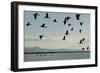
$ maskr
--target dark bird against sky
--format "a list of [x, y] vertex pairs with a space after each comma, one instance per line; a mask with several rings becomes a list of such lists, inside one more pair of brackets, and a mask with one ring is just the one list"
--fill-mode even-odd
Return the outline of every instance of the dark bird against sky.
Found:
[[48, 27], [44, 25], [46, 24], [43, 24], [39, 27], [46, 28]]
[[50, 18], [47, 12], [45, 18]]
[[82, 30], [82, 29], [80, 29], [79, 31], [81, 34]]
[[82, 48], [83, 51], [85, 48]]
[[82, 42], [83, 41], [87, 38], [82, 38]]
[[69, 16], [65, 18], [67, 21], [72, 17], [70, 17]]
[[54, 22], [58, 22], [55, 18], [53, 21]]
[[32, 23], [31, 25], [29, 21], [26, 25], [28, 25], [26, 26], [32, 25]]
[[35, 19], [37, 19], [37, 15], [38, 17], [39, 15], [40, 14], [37, 13], [33, 14]]
[[73, 31], [73, 27], [72, 26], [71, 31]]
[[63, 22], [64, 22], [64, 26], [66, 23], [66, 22], [72, 17], [66, 17]]
[[76, 19], [79, 20], [80, 20], [80, 14], [76, 14]]
[[79, 44], [82, 44], [82, 40], [80, 40]]
[[43, 37], [43, 35], [40, 35], [39, 38], [42, 39]]
[[83, 22], [80, 22], [80, 26], [84, 25], [83, 24]]
[[66, 20], [62, 21], [64, 22], [64, 26], [65, 25], [67, 21]]
[[62, 40], [65, 40], [66, 36], [64, 36]]
[[68, 35], [69, 35], [68, 31], [67, 29], [65, 34]]
[[89, 49], [89, 46], [86, 48]]
[[73, 26], [70, 24], [68, 24], [68, 26]]

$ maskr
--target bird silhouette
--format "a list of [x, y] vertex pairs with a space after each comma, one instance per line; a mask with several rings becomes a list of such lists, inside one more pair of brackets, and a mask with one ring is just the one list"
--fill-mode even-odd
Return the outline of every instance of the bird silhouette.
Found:
[[83, 22], [80, 22], [80, 26], [84, 25], [83, 24]]
[[63, 22], [64, 22], [64, 26], [66, 23], [66, 22], [72, 17], [66, 17]]
[[31, 25], [29, 21], [26, 25], [28, 25], [26, 26], [32, 25], [32, 23]]
[[87, 38], [82, 38], [82, 42], [83, 41]]
[[83, 51], [85, 48], [82, 48]]
[[66, 36], [64, 36], [62, 40], [65, 40]]
[[82, 40], [80, 40], [79, 44], [82, 44]]
[[67, 21], [72, 17], [70, 17], [69, 16], [65, 18]]
[[80, 29], [79, 31], [81, 34], [82, 30], [82, 29]]
[[80, 20], [80, 14], [76, 14], [76, 19], [79, 20]]
[[73, 27], [72, 26], [71, 31], [73, 31]]
[[86, 48], [89, 49], [89, 46]]
[[58, 22], [55, 18], [53, 22]]
[[45, 18], [50, 18], [48, 15], [48, 14], [47, 12]]
[[43, 37], [43, 35], [39, 35], [39, 38], [42, 39]]
[[46, 24], [43, 24], [39, 27], [46, 28], [48, 27], [44, 25]]
[[67, 29], [65, 34], [68, 35], [69, 35], [68, 31]]
[[65, 25], [67, 21], [66, 20], [62, 21], [64, 22], [64, 26]]
[[68, 26], [71, 26], [71, 24], [68, 24]]
[[37, 19], [37, 15], [38, 17], [39, 15], [40, 14], [37, 13], [33, 14], [35, 19]]

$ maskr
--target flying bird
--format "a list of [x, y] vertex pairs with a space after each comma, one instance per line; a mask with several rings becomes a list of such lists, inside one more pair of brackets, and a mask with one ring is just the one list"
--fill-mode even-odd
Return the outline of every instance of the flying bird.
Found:
[[67, 29], [65, 34], [68, 35], [69, 34], [68, 31]]
[[89, 46], [86, 48], [89, 49]]
[[53, 22], [58, 22], [55, 18]]
[[81, 34], [82, 30], [82, 29], [80, 29], [79, 31]]
[[45, 18], [50, 18], [48, 15], [48, 14], [47, 12]]
[[69, 17], [67, 17], [64, 19], [68, 20], [72, 17], [67, 16]]
[[62, 21], [64, 22], [64, 26], [65, 25], [67, 21], [66, 20]]
[[32, 25], [32, 23], [31, 25], [29, 21], [26, 25], [28, 25], [26, 26]]
[[85, 48], [82, 48], [83, 51]]
[[76, 14], [76, 19], [79, 20], [80, 20], [80, 14]]
[[80, 40], [79, 44], [82, 44], [82, 40]]
[[43, 37], [43, 35], [40, 35], [39, 38], [42, 39]]
[[87, 38], [82, 38], [82, 42], [83, 41]]
[[68, 24], [68, 26], [71, 26], [71, 24]]
[[73, 27], [72, 26], [71, 31], [73, 31]]
[[66, 23], [66, 22], [72, 17], [66, 17], [63, 22], [64, 22], [64, 26]]
[[39, 27], [46, 28], [48, 27], [44, 25], [46, 24], [43, 24]]
[[66, 36], [64, 36], [62, 40], [65, 40]]
[[83, 22], [80, 22], [80, 26], [84, 25], [83, 24]]
[[37, 15], [38, 17], [39, 15], [40, 14], [37, 13], [33, 14], [35, 19], [37, 19]]

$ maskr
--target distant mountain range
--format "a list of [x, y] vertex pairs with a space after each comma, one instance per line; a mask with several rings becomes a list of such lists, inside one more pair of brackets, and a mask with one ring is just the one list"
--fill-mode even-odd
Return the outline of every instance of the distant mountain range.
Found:
[[[62, 48], [58, 49], [51, 49], [53, 48], [49, 49], [37, 47], [27, 48], [25, 46], [24, 51], [25, 52], [64, 52], [68, 51], [66, 52], [71, 51], [79, 51], [79, 50], [67, 49]], [[80, 51], [81, 51], [81, 50], [80, 49]]]

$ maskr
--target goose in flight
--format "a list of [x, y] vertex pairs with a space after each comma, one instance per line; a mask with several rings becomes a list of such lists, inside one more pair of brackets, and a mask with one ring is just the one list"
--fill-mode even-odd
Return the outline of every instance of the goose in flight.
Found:
[[83, 51], [85, 48], [82, 48]]
[[82, 38], [82, 42], [83, 41], [87, 38]]
[[80, 22], [80, 26], [84, 25], [83, 24], [83, 22]]
[[50, 18], [47, 12], [45, 18]]
[[89, 46], [86, 48], [89, 49]]
[[70, 24], [68, 24], [68, 26], [73, 26]]
[[48, 27], [44, 25], [46, 24], [43, 24], [39, 27], [46, 28]]
[[28, 25], [26, 26], [32, 25], [32, 23], [31, 25], [29, 21], [26, 25]]
[[62, 40], [65, 40], [66, 36], [64, 36]]
[[58, 22], [55, 18], [53, 22]]
[[82, 30], [82, 29], [80, 29], [79, 31], [81, 34]]
[[64, 22], [64, 26], [66, 23], [66, 22], [72, 17], [66, 17], [63, 22]]
[[79, 20], [80, 20], [80, 14], [76, 14], [76, 19]]
[[43, 35], [39, 35], [39, 38], [42, 39], [43, 37]]
[[82, 40], [80, 40], [79, 44], [82, 44]]
[[69, 33], [67, 29], [65, 34], [68, 35], [69, 35]]
[[33, 14], [35, 19], [37, 19], [37, 15], [38, 17], [39, 15], [40, 14], [37, 13]]
[[73, 27], [72, 26], [71, 31], [73, 31]]

